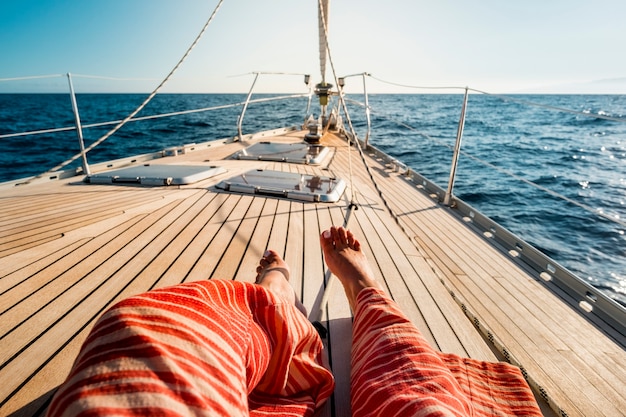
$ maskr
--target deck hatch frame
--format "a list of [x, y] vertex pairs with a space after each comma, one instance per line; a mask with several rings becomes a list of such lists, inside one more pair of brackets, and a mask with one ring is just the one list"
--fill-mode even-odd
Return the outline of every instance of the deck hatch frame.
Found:
[[85, 181], [94, 184], [136, 184], [148, 186], [179, 185], [183, 185], [192, 184], [218, 175], [227, 172], [224, 168], [215, 166], [197, 165], [173, 165], [159, 164], [155, 165], [145, 164], [146, 165], [136, 166], [93, 174], [87, 176]]
[[234, 158], [241, 160], [251, 160], [272, 161], [301, 164], [318, 165], [324, 160], [329, 153], [329, 148], [322, 145], [312, 145], [304, 142], [298, 143], [291, 143], [271, 142], [265, 141], [256, 143], [234, 154]]
[[271, 196], [303, 201], [332, 203], [338, 201], [346, 189], [346, 184], [344, 180], [339, 178], [270, 170], [257, 169], [249, 171], [240, 175], [221, 181], [216, 187], [225, 191], [231, 192]]

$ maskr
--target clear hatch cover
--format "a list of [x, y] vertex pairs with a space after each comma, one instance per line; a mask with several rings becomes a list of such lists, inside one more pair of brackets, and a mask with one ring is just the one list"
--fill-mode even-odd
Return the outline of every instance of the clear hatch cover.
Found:
[[341, 196], [345, 190], [346, 186], [345, 182], [341, 179], [329, 177], [270, 170], [253, 170], [220, 182], [217, 187], [226, 191], [253, 194], [267, 195], [314, 202], [336, 202]]

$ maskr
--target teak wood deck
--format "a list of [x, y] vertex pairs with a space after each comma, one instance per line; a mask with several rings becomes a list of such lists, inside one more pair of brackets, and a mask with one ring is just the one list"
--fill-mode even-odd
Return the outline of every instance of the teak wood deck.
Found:
[[[216, 278], [254, 281], [256, 265], [266, 248], [275, 248], [291, 266], [291, 282], [312, 316], [319, 309], [325, 286], [325, 271], [318, 235], [332, 224], [344, 224], [352, 190], [359, 209], [350, 211], [348, 226], [360, 238], [379, 279], [429, 341], [440, 350], [486, 360], [507, 359], [523, 367], [535, 388], [568, 416], [617, 416], [626, 412], [626, 343], [622, 335], [610, 335], [593, 326], [558, 294], [549, 291], [537, 277], [481, 235], [450, 209], [440, 205], [408, 178], [388, 168], [384, 159], [367, 157], [369, 166], [395, 218], [390, 215], [364, 168], [358, 153], [333, 134], [323, 140], [333, 151], [321, 166], [227, 159], [233, 153], [252, 142], [217, 142], [212, 146], [149, 163], [207, 164], [225, 167], [228, 173], [187, 186], [151, 187], [84, 184], [81, 177], [0, 189], [0, 415], [43, 415], [52, 393], [65, 377], [82, 342], [96, 319], [113, 303], [132, 294], [186, 281]], [[348, 183], [348, 190], [337, 204], [289, 201], [285, 199], [222, 192], [213, 187], [219, 181], [255, 167], [340, 177]], [[332, 284], [323, 323], [329, 331], [326, 343], [329, 363], [337, 380], [337, 389], [322, 415], [349, 416], [351, 313], [339, 282]], [[272, 138], [277, 141], [302, 141], [303, 132], [292, 132]], [[546, 416], [553, 412], [543, 403]]]

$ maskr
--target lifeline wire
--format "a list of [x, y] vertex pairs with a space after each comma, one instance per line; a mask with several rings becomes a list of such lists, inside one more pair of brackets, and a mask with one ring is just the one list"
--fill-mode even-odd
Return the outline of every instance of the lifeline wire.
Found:
[[[220, 0], [213, 11], [211, 15], [198, 35], [182, 57], [175, 66], [165, 78], [147, 98], [130, 114], [111, 130], [84, 150], [87, 153], [103, 142], [115, 133], [137, 114], [143, 109], [162, 88], [169, 80], [186, 59], [204, 34], [221, 6], [224, 0]], [[83, 153], [78, 153], [71, 158], [55, 167], [32, 178], [40, 178], [47, 174], [61, 169], [81, 157]]]
[[[491, 168], [515, 179], [531, 186], [576, 206], [590, 213], [622, 226], [626, 227], [626, 222], [616, 217], [599, 211], [590, 206], [576, 201], [564, 195], [540, 185], [534, 182], [524, 178], [514, 173], [475, 156], [465, 151], [461, 150], [461, 154], [481, 164]], [[427, 134], [404, 122], [400, 122], [385, 114], [373, 110], [373, 114], [377, 114], [378, 116], [404, 127], [429, 140], [452, 150], [452, 146]], [[577, 112], [561, 108], [553, 107], [551, 109], [580, 114], [591, 117], [595, 117], [587, 113]], [[525, 104], [533, 105], [532, 102], [521, 100], [515, 100]], [[622, 118], [615, 121], [626, 121]], [[364, 106], [362, 103], [354, 102], [359, 105]], [[542, 106], [545, 107], [550, 107], [552, 106]]]
[[[223, 109], [242, 106], [245, 102], [237, 102], [235, 103], [222, 105], [174, 112], [132, 118], [129, 122], [148, 120], [181, 115], [190, 114]], [[76, 126], [71, 126], [69, 127], [65, 127], [15, 133], [0, 135], [0, 139], [22, 136], [26, 136], [47, 133], [52, 133], [76, 130]], [[305, 97], [309, 95], [309, 93], [288, 95], [251, 100], [250, 103], [259, 103], [294, 98]], [[111, 121], [82, 125], [83, 129], [88, 128], [101, 127], [120, 123], [122, 120]]]
[[442, 86], [444, 87], [430, 86], [416, 86], [397, 83], [388, 81], [375, 77], [370, 74], [366, 74], [373, 79], [386, 84], [402, 87], [414, 89], [450, 90], [458, 89], [463, 90], [467, 89], [470, 91], [498, 98], [504, 101], [509, 101], [532, 106], [544, 108], [577, 115], [594, 118], [602, 119], [619, 122], [626, 123], [626, 118], [614, 117], [599, 114], [595, 114], [574, 110], [553, 106], [499, 94], [491, 93], [477, 89], [468, 87]]
[[53, 78], [62, 77], [66, 75], [64, 74], [51, 74], [53, 75], [32, 76], [21, 77], [9, 78], [0, 78], [0, 82], [7, 81], [18, 81], [25, 80], [38, 79]]

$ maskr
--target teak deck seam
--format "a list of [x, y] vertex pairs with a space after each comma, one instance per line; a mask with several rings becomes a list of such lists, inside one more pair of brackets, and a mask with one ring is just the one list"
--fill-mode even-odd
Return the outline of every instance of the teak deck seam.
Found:
[[[472, 314], [509, 351], [569, 415], [614, 415], [626, 410], [626, 356], [623, 345], [619, 345], [581, 317], [509, 255], [501, 253], [493, 243], [465, 225], [463, 220], [422, 192], [415, 183], [388, 168], [383, 159], [366, 157], [376, 181], [396, 218], [390, 216], [361, 161], [356, 149], [331, 134], [324, 140], [332, 148], [331, 155], [319, 166], [225, 159], [248, 143], [221, 144], [153, 162], [214, 165], [228, 168], [228, 173], [187, 186], [155, 188], [83, 184], [76, 178], [6, 190], [0, 201], [0, 263], [0, 381], [0, 414], [40, 415], [57, 385], [62, 382], [85, 336], [97, 317], [113, 303], [127, 296], [155, 288], [198, 279], [234, 279], [253, 282], [258, 260], [268, 247], [277, 250], [291, 267], [291, 283], [312, 317], [317, 314], [325, 287], [331, 287], [322, 322], [328, 330], [327, 355], [337, 381], [336, 392], [323, 411], [322, 416], [349, 416], [350, 351], [352, 316], [340, 283], [334, 277], [327, 281], [318, 235], [332, 224], [341, 225], [348, 218], [348, 226], [361, 240], [378, 278], [433, 345], [444, 351], [494, 361], [498, 354], [476, 327]], [[342, 177], [349, 185], [339, 202], [331, 204], [290, 201], [281, 198], [224, 193], [213, 186], [221, 180], [251, 169], [267, 169]], [[298, 142], [304, 132], [278, 136], [279, 141]], [[359, 208], [347, 210], [352, 198]], [[348, 178], [350, 161], [354, 178]], [[468, 316], [458, 304], [466, 304]]]

